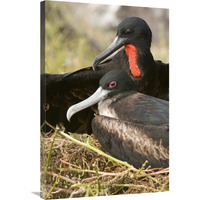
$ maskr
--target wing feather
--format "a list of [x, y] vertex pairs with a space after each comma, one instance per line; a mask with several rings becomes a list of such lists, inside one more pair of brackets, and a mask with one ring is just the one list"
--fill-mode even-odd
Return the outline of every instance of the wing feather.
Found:
[[119, 159], [126, 161], [131, 164], [135, 167], [139, 168], [148, 159], [148, 165], [151, 165], [151, 167], [169, 167], [169, 132], [168, 125], [157, 125], [147, 124], [133, 123], [125, 121], [115, 119], [103, 116], [98, 116], [93, 119], [92, 125], [92, 129], [96, 138], [97, 138], [100, 143], [110, 154]]

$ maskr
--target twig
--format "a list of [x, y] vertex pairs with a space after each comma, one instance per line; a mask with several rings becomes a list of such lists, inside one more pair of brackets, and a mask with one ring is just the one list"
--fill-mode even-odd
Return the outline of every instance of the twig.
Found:
[[56, 179], [56, 180], [51, 189], [45, 198], [45, 200], [48, 199], [51, 194], [51, 193], [54, 189], [58, 183], [59, 177], [59, 175]]
[[[93, 173], [97, 173], [93, 170], [86, 170], [88, 169], [84, 170], [75, 168], [69, 167], [65, 169], [62, 169], [62, 171], [70, 171], [68, 170], [74, 171], [88, 173], [86, 172]], [[108, 172], [104, 172], [98, 171], [98, 173], [103, 175], [106, 176], [116, 176], [117, 175], [122, 173], [120, 172], [114, 173]]]
[[53, 129], [55, 132], [56, 128], [50, 124], [45, 120], [41, 127], [41, 128], [46, 124], [52, 129]]
[[45, 183], [46, 181], [47, 170], [49, 165], [52, 149], [53, 145], [53, 144], [55, 140], [55, 138], [57, 134], [58, 130], [56, 129], [54, 134], [52, 140], [50, 147], [50, 148], [47, 160], [44, 172], [46, 173], [44, 173], [45, 177]]
[[128, 173], [130, 173], [128, 172], [132, 169], [128, 169], [120, 173], [107, 183], [108, 186], [112, 184], [113, 184], [113, 182], [119, 178], [121, 176], [122, 177]]
[[[76, 182], [72, 180], [63, 176], [57, 174], [52, 172], [47, 172], [48, 175], [52, 175], [54, 177], [58, 177], [63, 180], [67, 182], [69, 182], [73, 184]], [[42, 175], [44, 172], [39, 173]]]
[[41, 126], [40, 128], [42, 129], [45, 124], [47, 124], [47, 123], [46, 119]]
[[85, 193], [85, 189], [84, 191], [83, 188], [78, 189], [77, 191], [73, 191], [69, 197], [69, 198], [73, 198], [75, 196], [73, 195], [78, 195], [84, 193]]
[[99, 154], [104, 156], [111, 160], [112, 160], [127, 167], [132, 169], [134, 168], [133, 166], [128, 164], [128, 163], [117, 159], [105, 153], [99, 149], [95, 147], [90, 145], [91, 144], [86, 144], [75, 139], [69, 135], [63, 132], [64, 131], [59, 131], [59, 135], [60, 134], [65, 137], [74, 142], [75, 143], [88, 148], [89, 149], [90, 149], [98, 153]]
[[147, 159], [143, 164], [142, 166], [137, 173], [140, 173], [143, 169], [144, 171], [144, 168], [148, 162]]
[[125, 187], [123, 186], [121, 187], [112, 193], [111, 195], [115, 195], [116, 194]]
[[113, 184], [113, 186], [124, 187], [139, 187], [152, 190], [152, 191], [156, 192], [160, 191], [155, 189], [154, 188], [143, 185], [129, 184]]
[[93, 167], [95, 170], [97, 178], [97, 197], [99, 193], [100, 193], [101, 189], [100, 181], [98, 180], [100, 180], [98, 171], [96, 166], [94, 164]]
[[[89, 195], [89, 192], [93, 195], [91, 196], [95, 196], [95, 195], [90, 187], [88, 187], [92, 184], [87, 185], [89, 184], [75, 184], [70, 187], [71, 188], [78, 187], [78, 188], [82, 186], [83, 187], [87, 188], [86, 191], [87, 189], [87, 193], [85, 194]], [[88, 191], [88, 190], [89, 190], [90, 191]]]
[[[80, 169], [81, 170], [80, 166], [75, 165], [62, 159], [59, 160], [64, 163], [75, 167]], [[72, 169], [74, 169], [73, 167]], [[69, 168], [70, 168], [70, 167], [69, 166]], [[64, 170], [63, 169], [63, 171], [64, 171]]]
[[45, 161], [44, 152], [44, 148], [42, 142], [42, 135], [40, 133], [40, 139], [41, 143], [40, 141], [41, 149], [42, 157], [42, 161], [44, 166], [43, 166], [45, 169]]
[[[148, 175], [152, 176], [160, 174], [169, 173], [169, 171], [167, 170], [163, 170], [161, 171], [153, 172], [149, 174]], [[140, 175], [140, 177], [143, 177], [147, 175], [148, 174], [144, 174]]]

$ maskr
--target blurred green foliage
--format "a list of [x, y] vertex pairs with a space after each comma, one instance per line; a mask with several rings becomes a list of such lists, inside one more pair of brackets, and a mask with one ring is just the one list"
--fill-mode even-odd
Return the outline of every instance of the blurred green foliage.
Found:
[[[81, 10], [84, 9], [84, 13], [87, 13], [87, 8], [90, 13], [89, 7], [85, 6], [89, 4], [61, 2], [46, 1], [45, 4], [45, 71], [48, 73], [64, 73], [74, 71], [86, 67], [91, 66], [94, 58], [107, 48], [113, 40], [116, 34], [116, 30], [111, 29], [107, 30], [104, 30], [93, 24], [87, 19], [88, 16], [84, 14], [81, 14]], [[155, 58], [163, 61], [168, 63], [168, 46], [162, 33], [163, 30], [160, 30], [160, 35], [161, 39], [159, 44], [152, 44], [152, 52]]]

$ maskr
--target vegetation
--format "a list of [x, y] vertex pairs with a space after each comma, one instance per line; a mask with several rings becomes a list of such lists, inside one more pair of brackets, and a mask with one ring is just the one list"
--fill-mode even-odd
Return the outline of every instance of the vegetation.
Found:
[[48, 125], [52, 128], [52, 132], [45, 134], [41, 132], [41, 195], [44, 199], [53, 198], [63, 198], [112, 195], [121, 194], [129, 194], [151, 192], [163, 192], [169, 190], [169, 169], [152, 168], [145, 168], [146, 162], [142, 165], [140, 169], [137, 169], [125, 162], [118, 160], [107, 154], [98, 142], [93, 135], [82, 134], [66, 133], [56, 128], [45, 122]]

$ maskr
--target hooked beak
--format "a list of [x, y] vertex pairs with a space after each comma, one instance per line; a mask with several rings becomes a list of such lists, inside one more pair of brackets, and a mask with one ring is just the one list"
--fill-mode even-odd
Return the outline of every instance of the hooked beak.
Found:
[[93, 95], [83, 101], [72, 106], [68, 109], [66, 116], [68, 121], [70, 122], [71, 117], [76, 113], [95, 104], [99, 102], [105, 98], [105, 96], [110, 92], [107, 90], [102, 89], [102, 87], [99, 87]]
[[93, 64], [93, 70], [96, 70], [97, 65], [106, 58], [120, 48], [124, 45], [127, 38], [123, 38], [116, 36], [114, 40], [110, 46], [102, 53], [94, 59]]

